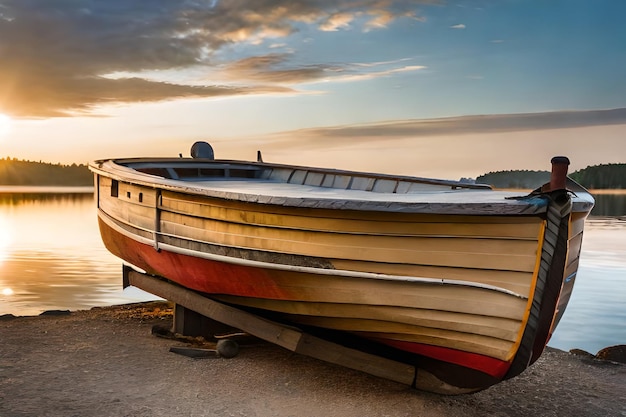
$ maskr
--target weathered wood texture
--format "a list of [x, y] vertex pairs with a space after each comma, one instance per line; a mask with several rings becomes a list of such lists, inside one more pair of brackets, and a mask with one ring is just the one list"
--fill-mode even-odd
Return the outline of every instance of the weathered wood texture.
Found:
[[[329, 259], [336, 268], [413, 276], [429, 276], [440, 278], [458, 275], [457, 268], [466, 268], [470, 271], [481, 270], [489, 282], [500, 282], [503, 286], [527, 295], [529, 279], [515, 272], [532, 273], [535, 269], [537, 240], [543, 223], [539, 217], [518, 217], [509, 219], [502, 217], [415, 215], [407, 216], [384, 216], [380, 213], [349, 213], [325, 210], [307, 210], [307, 214], [292, 208], [281, 208], [272, 213], [267, 206], [209, 199], [190, 202], [188, 196], [165, 192], [159, 211], [158, 229], [161, 234], [220, 246]], [[132, 200], [132, 196], [144, 192], [139, 188], [131, 191], [131, 199], [124, 196], [115, 199], [105, 198], [100, 204], [102, 209], [112, 217], [131, 224], [149, 234], [155, 231], [155, 208]], [[475, 274], [467, 279], [481, 282]]]
[[[281, 299], [264, 297], [264, 287], [251, 281], [246, 286], [256, 287], [257, 298], [241, 298], [215, 295], [228, 302], [283, 313], [295, 322], [317, 325], [332, 329], [345, 330], [372, 338], [382, 338], [432, 344], [490, 356], [505, 361], [513, 355], [528, 300], [508, 293], [480, 287], [405, 280], [391, 280], [336, 276], [332, 274], [323, 275], [293, 271], [273, 270], [271, 284], [273, 288], [280, 289]], [[223, 294], [233, 290], [226, 289], [227, 282], [220, 281], [219, 277], [207, 276], [209, 283], [197, 288], [205, 292]]]
[[[244, 304], [282, 313], [296, 322], [351, 332], [362, 336], [432, 344], [507, 360], [514, 354], [538, 262], [537, 249], [544, 225], [541, 217], [467, 216], [420, 214], [397, 214], [277, 207], [163, 191], [161, 197], [147, 187], [119, 183], [117, 197], [108, 197], [107, 190], [102, 190], [101, 209], [120, 222], [132, 225], [128, 232], [150, 240], [155, 233], [157, 245], [181, 248], [191, 251], [231, 256], [271, 263], [297, 264], [297, 257], [321, 260], [317, 263], [323, 268], [408, 277], [406, 281], [388, 282], [382, 280], [345, 278], [283, 271], [274, 273], [273, 281], [276, 286], [298, 297], [291, 300], [245, 300]], [[413, 277], [460, 281], [494, 286], [520, 295], [520, 297], [474, 287], [438, 285], [420, 285], [409, 281]], [[298, 302], [327, 306], [325, 314], [302, 306]], [[342, 309], [342, 314], [334, 317], [332, 309]], [[397, 317], [398, 309], [406, 309], [405, 313]]]

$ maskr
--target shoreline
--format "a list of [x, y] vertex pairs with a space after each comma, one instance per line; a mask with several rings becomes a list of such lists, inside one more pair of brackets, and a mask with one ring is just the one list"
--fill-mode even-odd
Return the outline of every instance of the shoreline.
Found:
[[626, 365], [551, 348], [547, 349], [536, 363], [517, 377], [476, 393], [450, 397], [417, 391], [403, 385], [299, 355], [260, 340], [242, 346], [239, 355], [231, 359], [218, 358], [194, 359], [170, 352], [170, 347], [189, 346], [189, 342], [158, 337], [152, 334], [153, 325], [170, 326], [172, 318], [170, 303], [155, 301], [75, 311], [50, 313], [39, 316], [5, 317], [0, 320], [0, 415], [15, 416], [39, 415], [54, 416], [169, 416], [173, 415], [316, 416], [320, 415], [347, 416], [420, 415], [428, 417], [517, 416], [626, 416]]
[[[18, 319], [45, 317], [57, 317], [68, 316], [77, 313], [102, 310], [103, 311], [113, 311], [118, 310], [123, 311], [128, 310], [132, 311], [134, 310], [155, 309], [160, 312], [160, 319], [170, 318], [170, 322], [173, 318], [173, 303], [166, 300], [158, 299], [159, 300], [137, 301], [120, 304], [97, 306], [87, 309], [71, 310], [67, 309], [61, 310], [45, 310], [38, 314], [34, 315], [15, 315], [11, 313], [0, 314], [0, 322]], [[611, 360], [611, 358], [607, 358], [607, 351], [613, 349], [623, 347], [626, 351], [626, 345], [617, 345], [613, 346], [607, 346], [601, 349], [596, 354], [580, 348], [572, 348], [567, 350], [547, 345], [546, 349], [582, 356], [588, 359], [607, 360]], [[615, 362], [626, 364], [626, 353], [617, 355]], [[155, 313], [147, 313], [149, 316]]]

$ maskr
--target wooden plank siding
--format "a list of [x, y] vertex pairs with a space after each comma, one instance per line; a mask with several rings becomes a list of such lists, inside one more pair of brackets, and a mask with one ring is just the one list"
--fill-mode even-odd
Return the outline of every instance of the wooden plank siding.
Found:
[[529, 282], [532, 278], [528, 272], [521, 272], [505, 270], [495, 270], [462, 268], [458, 268], [446, 266], [437, 266], [406, 264], [399, 264], [379, 263], [367, 261], [355, 261], [332, 258], [331, 262], [338, 269], [365, 272], [370, 272], [393, 275], [410, 276], [440, 279], [444, 279], [461, 280], [469, 282], [486, 284], [512, 291], [518, 294], [527, 294], [529, 291]]
[[[189, 196], [164, 191], [160, 217], [160, 232], [189, 239], [231, 246], [328, 258], [339, 267], [357, 271], [373, 270], [380, 273], [461, 279], [503, 286], [514, 291], [528, 291], [528, 276], [514, 272], [532, 273], [536, 262], [536, 250], [541, 220], [533, 217], [517, 217], [512, 219], [487, 217], [415, 215], [386, 216], [387, 220], [380, 219], [376, 213], [364, 213], [364, 219], [352, 220], [329, 218], [328, 210], [308, 210], [309, 216], [294, 214], [294, 209], [284, 208], [277, 213], [249, 204], [230, 202], [220, 205], [219, 201], [210, 199], [204, 204], [200, 201], [189, 201]], [[119, 198], [105, 199], [100, 203], [102, 209], [114, 217], [132, 223], [141, 228], [153, 230], [155, 213], [155, 190], [121, 183], [119, 187]], [[141, 193], [145, 196], [142, 204], [132, 199]], [[104, 187], [101, 194], [106, 195]]]
[[[394, 264], [432, 265], [528, 272], [532, 272], [535, 265], [537, 242], [543, 222], [538, 217], [495, 218], [474, 216], [390, 215], [382, 216], [378, 213], [338, 213], [327, 210], [294, 209], [233, 202], [222, 202], [163, 192], [162, 232], [203, 241], [245, 248], [261, 248], [265, 250], [347, 260], [374, 260]], [[501, 261], [503, 255], [510, 256], [518, 261]], [[352, 221], [339, 218], [347, 215], [358, 218]], [[307, 215], [297, 214], [305, 211]]]
[[[317, 320], [322, 327], [339, 329], [338, 323], [347, 319], [353, 320], [350, 332], [371, 332], [376, 317], [389, 323], [408, 324], [416, 331], [423, 327], [429, 327], [433, 334], [447, 334], [458, 333], [457, 338], [451, 337], [445, 344], [442, 337], [440, 346], [456, 349], [460, 347], [453, 340], [465, 338], [468, 332], [475, 332], [476, 340], [480, 339], [485, 349], [479, 350], [476, 343], [474, 352], [506, 360], [512, 356], [526, 308], [526, 300], [501, 293], [472, 287], [456, 287], [405, 282], [396, 282], [356, 279], [343, 279], [331, 276], [317, 277], [291, 276], [281, 273], [275, 275], [276, 283], [288, 293], [295, 294], [291, 301], [247, 299], [218, 295], [221, 300], [285, 313], [297, 323], [310, 324]], [[385, 331], [378, 327], [380, 334], [371, 337], [396, 338], [403, 341], [397, 334], [382, 336]], [[322, 324], [322, 317], [324, 313], [328, 315]], [[470, 326], [463, 326], [464, 322], [472, 322]], [[497, 354], [492, 350], [499, 345]], [[401, 309], [404, 315], [397, 314]]]
[[[305, 208], [294, 208], [253, 204], [237, 201], [224, 200], [164, 191], [161, 208], [171, 212], [252, 225], [294, 228], [323, 231], [348, 232], [355, 234], [410, 235], [470, 236], [485, 237], [495, 236], [504, 238], [529, 239], [536, 240], [538, 232], [528, 225], [538, 225], [537, 217], [485, 216], [434, 215], [422, 214], [363, 212]], [[449, 227], [454, 227], [454, 234], [450, 234]]]
[[466, 332], [512, 341], [516, 340], [519, 325], [519, 321], [512, 319], [493, 316], [489, 317], [449, 311], [434, 311], [429, 309], [409, 307], [379, 305], [377, 306], [349, 303], [340, 304], [313, 302], [276, 300], [224, 295], [216, 295], [214, 298], [230, 303], [282, 313], [289, 314], [293, 317], [317, 316], [328, 318], [358, 318], [364, 320], [379, 320], [417, 326]]
[[[114, 219], [141, 229], [138, 234], [147, 238], [154, 232], [183, 239], [191, 251], [197, 248], [196, 242], [245, 249], [324, 258], [337, 269], [411, 277], [437, 278], [491, 285], [529, 297], [536, 272], [539, 241], [546, 223], [539, 217], [473, 216], [364, 212], [290, 208], [187, 195], [165, 190], [159, 199], [156, 189], [119, 182], [117, 197], [111, 197], [111, 180], [101, 177], [99, 207]], [[526, 314], [528, 299], [479, 287], [426, 284], [414, 282], [323, 276], [278, 270], [272, 277], [276, 285], [294, 297], [290, 300], [244, 299], [222, 295], [221, 300], [282, 313], [297, 323], [347, 331], [365, 337], [424, 343], [480, 354], [508, 361], [519, 343], [520, 327]]]
[[[437, 345], [490, 356], [502, 360], [507, 360], [512, 354], [511, 350], [518, 336], [520, 321], [499, 317], [475, 315], [441, 310], [387, 306], [376, 306], [351, 304], [312, 303], [246, 298], [220, 295], [215, 298], [225, 302], [283, 313], [283, 317], [294, 323], [338, 330], [342, 330], [365, 337], [375, 339], [390, 339], [432, 344], [432, 339], [437, 338]], [[458, 344], [462, 340], [466, 345]]]
[[520, 271], [521, 272], [532, 272], [535, 265], [537, 242], [507, 239], [503, 240], [485, 239], [400, 236], [396, 237], [325, 232], [317, 232], [287, 229], [264, 228], [197, 218], [161, 212], [161, 231], [164, 233], [227, 246], [319, 257], [355, 260], [365, 260], [388, 263], [397, 263]]

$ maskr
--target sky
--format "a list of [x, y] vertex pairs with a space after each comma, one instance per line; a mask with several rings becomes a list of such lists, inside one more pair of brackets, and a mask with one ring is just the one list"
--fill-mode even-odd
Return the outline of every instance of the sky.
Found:
[[568, 155], [573, 170], [604, 163], [626, 163], [626, 4], [615, 0], [415, 0], [180, 0], [0, 0], [0, 156], [56, 163], [86, 163], [94, 159], [137, 156], [187, 156], [194, 140], [211, 142], [218, 158], [255, 159], [258, 148], [266, 161], [452, 179], [508, 169], [548, 170], [551, 156]]

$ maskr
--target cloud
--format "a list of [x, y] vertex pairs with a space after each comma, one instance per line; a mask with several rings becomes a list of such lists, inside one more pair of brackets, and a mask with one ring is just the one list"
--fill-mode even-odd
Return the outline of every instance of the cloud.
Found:
[[608, 110], [562, 111], [539, 113], [507, 114], [497, 115], [479, 115], [433, 119], [402, 120], [367, 124], [303, 129], [293, 132], [281, 132], [277, 137], [293, 138], [297, 137], [315, 146], [332, 146], [336, 144], [344, 145], [352, 139], [357, 143], [363, 143], [368, 140], [372, 141], [439, 136], [499, 133], [559, 129], [626, 124], [626, 107]]
[[[427, 0], [253, 0], [207, 1], [197, 0], [134, 2], [119, 0], [69, 2], [65, 0], [0, 0], [0, 111], [19, 117], [51, 117], [88, 113], [98, 106], [114, 103], [127, 103], [168, 100], [179, 98], [271, 93], [294, 93], [293, 83], [319, 80], [334, 71], [358, 73], [358, 68], [350, 65], [321, 63], [309, 65], [296, 64], [297, 52], [276, 57], [272, 54], [234, 58], [233, 47], [249, 45], [266, 45], [268, 51], [277, 44], [288, 44], [290, 37], [300, 32], [384, 28], [397, 19], [414, 16], [417, 6], [434, 2]], [[177, 82], [142, 77], [145, 72], [183, 72], [191, 68], [202, 68], [209, 75], [223, 69], [232, 70], [244, 77], [237, 83], [196, 85], [178, 76]], [[267, 69], [255, 77], [250, 70], [255, 67]], [[130, 74], [126, 79], [106, 76], [115, 73]]]
[[340, 29], [346, 29], [350, 27], [350, 23], [354, 20], [355, 16], [349, 13], [338, 13], [331, 16], [319, 26], [320, 30], [325, 31], [336, 31]]
[[[42, 117], [58, 117], [72, 115], [88, 114], [92, 111], [94, 106], [124, 102], [151, 102], [177, 98], [222, 97], [220, 96], [278, 93], [289, 93], [291, 89], [283, 87], [266, 87], [258, 85], [249, 87], [199, 86], [180, 85], [149, 81], [139, 78], [108, 79], [101, 77], [92, 77], [88, 79], [62, 79], [56, 80], [56, 90], [50, 89], [42, 93], [41, 85], [22, 85], [19, 92], [13, 96], [9, 108], [13, 113], [19, 116]], [[40, 75], [45, 78], [45, 73]]]
[[611, 110], [510, 114], [418, 120], [401, 120], [366, 124], [294, 130], [268, 135], [221, 141], [218, 148], [234, 159], [244, 154], [251, 155], [258, 149], [262, 150], [267, 161], [304, 165], [439, 178], [475, 177], [490, 171], [513, 169], [550, 169], [549, 160], [556, 155], [567, 155], [572, 161], [571, 172], [589, 165], [605, 163], [625, 163], [626, 141], [622, 140], [626, 126], [626, 107]]
[[280, 86], [287, 87], [302, 84], [337, 82], [352, 82], [370, 80], [402, 73], [419, 71], [427, 67], [419, 65], [405, 65], [411, 58], [405, 58], [392, 61], [322, 64], [297, 65], [291, 63], [291, 53], [272, 53], [266, 55], [252, 56], [218, 66], [207, 76], [212, 80], [229, 85], [239, 85], [251, 83], [260, 83], [267, 86]]
[[450, 26], [450, 28], [455, 29], [466, 29], [466, 25], [464, 24], [455, 24], [457, 25]]
[[[366, 13], [371, 17], [364, 25], [364, 31], [367, 32], [374, 29], [383, 29], [388, 27], [392, 23], [399, 18], [407, 18], [425, 23], [426, 18], [422, 16], [417, 16], [415, 10], [392, 10], [381, 7], [378, 8], [374, 8]], [[381, 2], [380, 6], [388, 6], [387, 2]]]
[[428, 67], [417, 65], [410, 66], [406, 66], [363, 73], [345, 73], [347, 72], [333, 74], [323, 80], [327, 82], [351, 82], [369, 80], [376, 78], [385, 77], [395, 74], [409, 72], [413, 72], [425, 69]]
[[269, 54], [262, 56], [253, 56], [229, 63], [223, 66], [215, 76], [222, 81], [241, 82], [260, 82], [274, 84], [296, 84], [324, 78], [328, 72], [338, 71], [340, 67], [331, 65], [320, 64], [301, 66], [288, 65], [289, 54]]
[[380, 29], [385, 28], [396, 18], [393, 14], [388, 11], [384, 10], [377, 10], [369, 13], [373, 17], [365, 24], [365, 30], [368, 31], [372, 29]]

